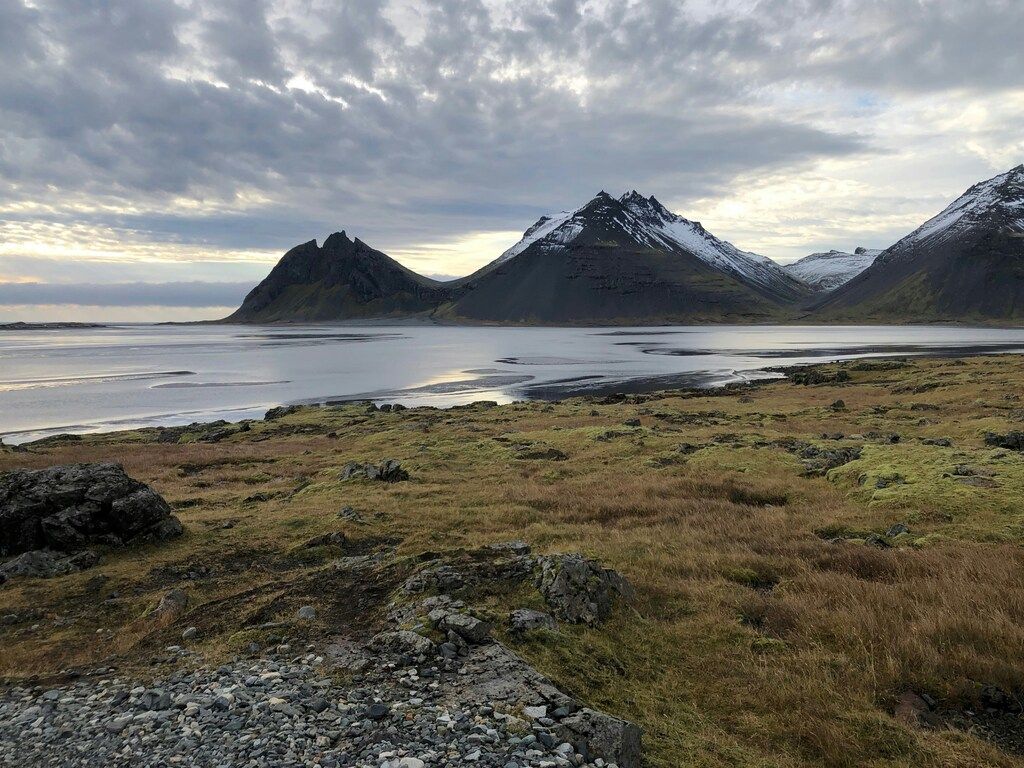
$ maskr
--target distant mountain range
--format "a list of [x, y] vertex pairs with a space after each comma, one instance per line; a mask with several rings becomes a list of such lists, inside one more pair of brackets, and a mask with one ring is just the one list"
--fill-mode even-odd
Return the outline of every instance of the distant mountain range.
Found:
[[973, 187], [947, 209], [883, 252], [858, 247], [853, 254], [835, 250], [811, 255], [785, 266], [716, 238], [699, 224], [668, 211], [657, 199], [632, 191], [616, 198], [603, 191], [577, 209], [542, 217], [527, 230], [521, 240], [477, 272], [457, 280], [442, 283], [422, 276], [343, 232], [332, 234], [321, 247], [313, 240], [291, 249], [227, 320], [231, 322], [297, 322], [420, 317], [438, 321], [526, 324], [658, 324], [716, 322], [780, 322], [789, 320], [860, 321], [1014, 320], [1024, 318], [1024, 165]]

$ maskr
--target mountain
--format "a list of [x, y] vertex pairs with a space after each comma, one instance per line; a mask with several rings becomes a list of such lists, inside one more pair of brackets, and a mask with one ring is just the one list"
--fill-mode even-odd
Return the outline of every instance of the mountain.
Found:
[[787, 273], [819, 291], [830, 291], [846, 283], [870, 266], [882, 251], [859, 247], [852, 253], [835, 250], [811, 254], [795, 262], [782, 266]]
[[973, 186], [947, 208], [878, 256], [870, 267], [812, 307], [817, 318], [877, 321], [1024, 320], [1024, 164], [1008, 171]]
[[808, 296], [809, 288], [768, 259], [743, 251], [707, 232], [700, 224], [671, 213], [653, 197], [645, 198], [634, 190], [617, 198], [602, 192], [576, 210], [543, 217], [526, 231], [522, 239], [487, 266], [461, 281], [457, 297], [438, 311], [441, 317], [479, 321], [535, 323], [639, 323], [719, 320], [736, 322], [765, 320], [780, 316], [782, 308]]
[[371, 248], [358, 239], [350, 240], [343, 231], [329, 236], [320, 248], [314, 240], [297, 246], [288, 251], [265, 279], [248, 294], [239, 309], [228, 318], [227, 322], [326, 321], [353, 318], [403, 316], [430, 311], [452, 296], [444, 284], [419, 275], [382, 253]]
[[325, 321], [379, 317], [427, 316], [446, 321], [568, 324], [686, 322], [753, 322], [784, 318], [790, 306], [809, 297], [812, 290], [770, 260], [739, 249], [707, 232], [700, 224], [671, 213], [653, 197], [646, 198], [634, 191], [615, 198], [603, 192], [573, 211], [543, 217], [528, 229], [521, 240], [488, 265], [463, 279], [442, 283], [421, 276], [343, 232], [331, 235], [320, 248], [314, 240], [291, 249], [227, 320], [233, 322]]

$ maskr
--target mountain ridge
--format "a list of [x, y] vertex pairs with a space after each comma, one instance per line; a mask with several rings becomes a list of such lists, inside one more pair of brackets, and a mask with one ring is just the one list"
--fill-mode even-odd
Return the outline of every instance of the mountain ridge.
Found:
[[991, 321], [1024, 319], [1024, 169], [1022, 165], [974, 185], [939, 213], [884, 251], [857, 248], [853, 254], [835, 250], [812, 254], [786, 266], [717, 238], [699, 223], [670, 211], [655, 198], [632, 190], [616, 197], [602, 191], [577, 208], [540, 217], [515, 244], [474, 273], [445, 283], [425, 277], [342, 231], [329, 236], [320, 247], [315, 240], [292, 247], [226, 322], [290, 322], [417, 318], [443, 322], [531, 324], [661, 324], [695, 322], [874, 322]]

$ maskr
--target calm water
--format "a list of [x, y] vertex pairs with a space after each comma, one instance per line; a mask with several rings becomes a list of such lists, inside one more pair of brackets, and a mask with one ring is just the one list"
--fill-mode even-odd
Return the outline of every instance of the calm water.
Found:
[[221, 418], [231, 420], [258, 417], [275, 404], [368, 398], [411, 405], [447, 406], [482, 399], [506, 401], [528, 398], [553, 398], [586, 392], [641, 391], [677, 385], [705, 386], [776, 376], [765, 367], [853, 357], [902, 354], [1024, 351], [1024, 329], [925, 327], [825, 327], [719, 326], [623, 329], [392, 327], [310, 326], [272, 327], [127, 325], [100, 329], [0, 332], [0, 436], [12, 444], [60, 432], [90, 432], [150, 425], [173, 425]]

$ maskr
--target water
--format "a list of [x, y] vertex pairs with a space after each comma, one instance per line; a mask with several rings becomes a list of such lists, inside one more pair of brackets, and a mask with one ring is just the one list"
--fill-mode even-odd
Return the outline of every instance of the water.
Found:
[[0, 332], [0, 436], [12, 444], [62, 432], [89, 432], [224, 419], [258, 418], [273, 405], [351, 399], [370, 399], [414, 405], [447, 406], [482, 399], [504, 402], [527, 398], [553, 398], [589, 392], [640, 391], [679, 386], [707, 386], [779, 376], [767, 367], [867, 356], [1024, 351], [1024, 329], [905, 326], [833, 327], [811, 326], [714, 326], [651, 328], [549, 328], [292, 326], [276, 327], [124, 325], [98, 329]]

